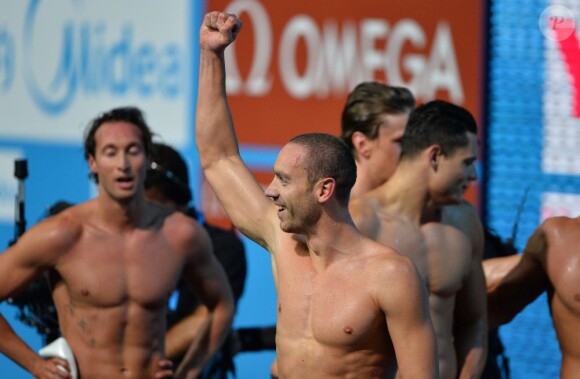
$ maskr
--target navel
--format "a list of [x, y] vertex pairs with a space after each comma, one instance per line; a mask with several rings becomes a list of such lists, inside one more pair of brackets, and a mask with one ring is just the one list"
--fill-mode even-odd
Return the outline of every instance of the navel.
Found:
[[345, 326], [343, 330], [346, 334], [350, 334], [349, 335], [353, 333], [353, 328], [349, 326]]
[[87, 289], [83, 289], [81, 292], [82, 296], [86, 296], [85, 297], [89, 295], [90, 293]]

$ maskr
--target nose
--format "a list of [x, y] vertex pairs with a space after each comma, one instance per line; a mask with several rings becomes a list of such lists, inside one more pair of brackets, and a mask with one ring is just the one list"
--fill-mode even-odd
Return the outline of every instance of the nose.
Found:
[[470, 169], [468, 175], [468, 181], [475, 181], [478, 179], [478, 175], [476, 165], [474, 164], [473, 163], [470, 167]]
[[279, 197], [279, 193], [276, 187], [275, 182], [276, 179], [274, 178], [265, 190], [265, 196], [269, 198], [274, 201]]
[[117, 159], [117, 168], [123, 172], [127, 172], [130, 168], [129, 157], [127, 153], [122, 152], [118, 154]]

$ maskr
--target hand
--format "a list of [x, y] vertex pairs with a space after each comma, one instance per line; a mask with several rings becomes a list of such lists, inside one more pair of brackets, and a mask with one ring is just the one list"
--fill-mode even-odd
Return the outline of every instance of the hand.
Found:
[[171, 360], [164, 358], [162, 358], [158, 363], [158, 371], [156, 371], [155, 376], [156, 379], [173, 379], [174, 377], [173, 368], [173, 364]]
[[200, 31], [200, 48], [210, 50], [216, 52], [221, 52], [230, 44], [235, 40], [241, 29], [242, 25], [241, 21], [234, 15], [215, 11], [206, 14], [203, 20]]
[[33, 374], [36, 379], [71, 379], [69, 363], [65, 360], [60, 358], [53, 357], [48, 359], [39, 361], [39, 365], [35, 369]]

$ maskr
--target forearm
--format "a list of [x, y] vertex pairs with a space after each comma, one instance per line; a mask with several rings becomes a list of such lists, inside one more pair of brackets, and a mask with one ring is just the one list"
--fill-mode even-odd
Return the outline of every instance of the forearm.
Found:
[[549, 281], [539, 262], [523, 255], [516, 265], [495, 285], [492, 288], [488, 287], [487, 299], [488, 311], [488, 321], [490, 329], [496, 328], [501, 325], [508, 323], [521, 311], [529, 304], [535, 300], [539, 295], [549, 287]]
[[487, 353], [487, 324], [484, 317], [481, 317], [470, 324], [460, 328], [456, 328], [455, 343], [460, 379], [479, 378], [482, 374], [486, 359]]
[[4, 317], [0, 313], [0, 352], [5, 355], [27, 371], [34, 374], [35, 368], [43, 359], [38, 355], [19, 337], [15, 333]]
[[207, 335], [209, 327], [208, 310], [205, 306], [201, 305], [189, 316], [182, 319], [170, 329], [166, 332], [165, 345], [166, 356], [173, 360], [182, 358], [194, 341], [203, 339]]
[[176, 372], [176, 378], [196, 378], [210, 359], [214, 356], [225, 340], [229, 332], [233, 317], [234, 309], [226, 303], [217, 305], [213, 311], [209, 312], [200, 326], [198, 331], [198, 335], [192, 341], [181, 363]]

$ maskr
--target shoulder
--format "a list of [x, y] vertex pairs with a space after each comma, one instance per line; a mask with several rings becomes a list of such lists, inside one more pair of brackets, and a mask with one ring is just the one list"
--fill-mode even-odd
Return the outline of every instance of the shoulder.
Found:
[[377, 211], [378, 205], [376, 200], [363, 195], [353, 200], [349, 204], [349, 211], [358, 229], [365, 235], [372, 238], [375, 234], [380, 222]]
[[552, 217], [544, 220], [539, 229], [546, 231], [550, 231], [564, 229], [576, 229], [580, 227], [580, 218], [573, 218], [562, 216], [557, 217]]
[[81, 236], [86, 228], [86, 220], [90, 219], [91, 213], [89, 204], [80, 204], [82, 205], [73, 206], [56, 215], [50, 217], [38, 224], [38, 226], [30, 230], [31, 234], [34, 234], [35, 238], [44, 238], [46, 243], [49, 241], [62, 247], [75, 243]]
[[371, 295], [385, 312], [390, 312], [404, 302], [407, 302], [409, 297], [415, 297], [424, 292], [426, 288], [425, 284], [422, 280], [415, 265], [411, 259], [384, 245], [376, 246], [378, 247], [370, 247], [375, 249], [373, 256], [367, 264], [367, 271], [365, 275]]
[[411, 259], [392, 248], [369, 239], [366, 239], [365, 243], [366, 245], [365, 249], [370, 252], [367, 265], [372, 272], [373, 276], [387, 281], [392, 285], [397, 285], [401, 284], [399, 280], [409, 277], [409, 276], [414, 277], [417, 273], [415, 266]]
[[461, 203], [453, 205], [443, 206], [441, 209], [444, 222], [453, 226], [463, 229], [476, 229], [481, 227], [481, 223], [477, 209], [470, 203], [464, 200]]
[[210, 239], [206, 230], [201, 225], [201, 224], [191, 217], [181, 212], [167, 209], [158, 209], [154, 212], [158, 212], [158, 217], [162, 224], [163, 233], [171, 240], [178, 242], [187, 243], [203, 242]]
[[558, 245], [559, 243], [568, 244], [579, 239], [580, 237], [580, 218], [571, 218], [562, 216], [560, 217], [554, 217], [546, 219], [534, 233], [530, 239], [530, 240], [534, 239], [537, 244], [541, 243], [553, 245]]
[[85, 206], [79, 205], [70, 208], [56, 215], [50, 217], [40, 222], [28, 230], [18, 241], [11, 250], [15, 250], [17, 255], [24, 260], [29, 259], [31, 263], [49, 266], [55, 265], [59, 257], [67, 253], [76, 246], [82, 235], [85, 228], [84, 217], [87, 210]]
[[474, 253], [481, 258], [483, 257], [484, 237], [484, 231], [478, 211], [472, 204], [464, 200], [462, 202], [456, 205], [442, 207], [442, 218], [444, 223], [454, 227], [463, 233], [470, 241], [474, 249]]

